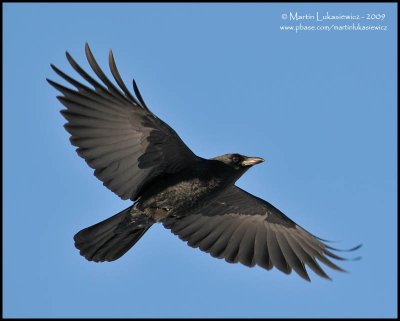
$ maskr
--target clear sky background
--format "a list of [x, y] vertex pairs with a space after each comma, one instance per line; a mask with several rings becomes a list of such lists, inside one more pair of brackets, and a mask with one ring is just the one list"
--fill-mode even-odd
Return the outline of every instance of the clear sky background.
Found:
[[[3, 304], [5, 317], [393, 317], [397, 315], [397, 48], [397, 4], [339, 4], [4, 4], [3, 41], [3, 124], [4, 128], [3, 205]], [[171, 125], [194, 152], [204, 158], [234, 152], [263, 157], [268, 161], [248, 171], [237, 185], [272, 203], [299, 224], [320, 237], [339, 241], [334, 246], [347, 248], [363, 242], [363, 249], [349, 255], [361, 255], [363, 260], [341, 264], [351, 273], [340, 273], [326, 268], [334, 281], [321, 280], [311, 271], [312, 283], [306, 282], [296, 275], [226, 263], [187, 245], [161, 226], [155, 226], [121, 259], [112, 263], [97, 264], [86, 261], [74, 247], [72, 237], [79, 230], [102, 220], [131, 205], [104, 187], [70, 145], [55, 90], [46, 83], [45, 77], [61, 81], [50, 68], [50, 62], [76, 77], [63, 54], [66, 50], [85, 67], [84, 46], [86, 40], [108, 76], [108, 52], [111, 47], [123, 78], [128, 85], [134, 76], [151, 110]], [[279, 25], [301, 23], [282, 20], [282, 14], [297, 11], [302, 14], [328, 13], [335, 14], [386, 14], [386, 19], [380, 22], [363, 20], [362, 24], [387, 25], [388, 31], [306, 32], [280, 31]], [[314, 21], [302, 21], [303, 25], [319, 25]]]

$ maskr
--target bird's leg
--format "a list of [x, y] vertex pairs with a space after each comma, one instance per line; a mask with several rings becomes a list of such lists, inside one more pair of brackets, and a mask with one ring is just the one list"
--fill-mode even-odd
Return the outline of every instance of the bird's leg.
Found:
[[120, 223], [116, 229], [115, 228], [115, 233], [123, 233], [129, 230], [136, 229], [142, 229], [147, 227], [150, 226], [155, 223], [155, 220], [133, 206], [130, 211]]
[[144, 211], [145, 214], [150, 217], [155, 221], [158, 222], [166, 218], [168, 215], [170, 209], [166, 208], [145, 208]]

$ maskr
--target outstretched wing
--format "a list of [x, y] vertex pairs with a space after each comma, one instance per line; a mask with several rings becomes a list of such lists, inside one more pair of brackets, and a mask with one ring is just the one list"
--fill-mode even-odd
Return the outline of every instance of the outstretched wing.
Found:
[[95, 170], [94, 175], [101, 180], [103, 184], [122, 198], [134, 200], [140, 196], [144, 186], [160, 175], [177, 172], [197, 162], [199, 158], [186, 146], [174, 130], [150, 111], [144, 102], [134, 80], [133, 85], [137, 99], [128, 90], [122, 80], [118, 71], [111, 50], [109, 56], [109, 63], [112, 74], [119, 87], [115, 86], [101, 70], [93, 56], [87, 43], [85, 49], [87, 58], [91, 67], [103, 84], [95, 80], [79, 66], [67, 52], [66, 56], [71, 65], [94, 89], [88, 87], [70, 77], [51, 64], [54, 71], [78, 90], [73, 90], [49, 80], [47, 81], [64, 95], [57, 97], [66, 108], [60, 112], [68, 121], [65, 125], [66, 130], [71, 134], [70, 140], [73, 145], [78, 147], [76, 152]]
[[178, 217], [169, 217], [164, 222], [164, 226], [169, 229], [192, 247], [197, 247], [217, 258], [224, 258], [227, 262], [234, 263], [239, 262], [248, 266], [258, 265], [269, 270], [274, 266], [288, 275], [293, 268], [303, 279], [310, 280], [304, 265], [307, 265], [321, 277], [329, 278], [315, 259], [336, 270], [344, 271], [332, 262], [327, 257], [344, 260], [330, 251], [331, 247], [323, 243], [321, 239], [314, 236], [296, 224], [276, 208], [267, 202], [248, 193], [233, 185], [204, 207], [186, 216]]

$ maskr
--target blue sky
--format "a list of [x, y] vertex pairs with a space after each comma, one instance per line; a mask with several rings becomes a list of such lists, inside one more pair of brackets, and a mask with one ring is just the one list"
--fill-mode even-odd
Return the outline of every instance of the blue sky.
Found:
[[[397, 4], [274, 4], [5, 4], [3, 28], [3, 134], [3, 200], [3, 311], [5, 317], [393, 317], [397, 315], [397, 52]], [[112, 263], [96, 264], [84, 260], [74, 247], [72, 237], [79, 230], [106, 218], [131, 205], [105, 188], [70, 145], [55, 90], [48, 85], [44, 78], [59, 79], [50, 68], [50, 63], [75, 76], [64, 55], [66, 50], [85, 67], [84, 44], [87, 40], [102, 69], [107, 70], [108, 51], [111, 47], [123, 78], [128, 85], [134, 76], [149, 108], [176, 130], [193, 151], [204, 158], [234, 152], [264, 157], [266, 162], [250, 170], [238, 182], [239, 186], [273, 204], [302, 226], [322, 238], [337, 240], [336, 247], [346, 248], [363, 242], [362, 260], [341, 265], [351, 273], [339, 273], [326, 268], [334, 281], [320, 279], [310, 271], [312, 282], [308, 284], [296, 275], [229, 264], [190, 247], [161, 226], [155, 226], [121, 259]], [[316, 21], [284, 21], [281, 15], [296, 11], [302, 13], [361, 14], [386, 14], [384, 21], [362, 20], [362, 24], [387, 25], [387, 31], [313, 31], [305, 32], [281, 31], [278, 27], [285, 24], [318, 26]]]

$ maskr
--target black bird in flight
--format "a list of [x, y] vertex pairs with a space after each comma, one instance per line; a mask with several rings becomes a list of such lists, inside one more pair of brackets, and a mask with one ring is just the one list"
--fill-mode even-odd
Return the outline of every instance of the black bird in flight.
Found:
[[113, 261], [125, 254], [144, 234], [155, 223], [160, 222], [192, 247], [197, 247], [217, 258], [222, 258], [231, 263], [239, 262], [250, 267], [258, 265], [268, 270], [274, 267], [287, 274], [294, 270], [304, 279], [310, 280], [305, 265], [324, 278], [329, 278], [316, 260], [338, 271], [344, 271], [328, 258], [345, 260], [330, 251], [335, 249], [325, 244], [323, 240], [309, 233], [269, 203], [235, 186], [235, 182], [251, 167], [262, 162], [263, 158], [232, 154], [227, 154], [210, 159], [201, 158], [191, 151], [172, 128], [149, 110], [144, 101], [134, 80], [133, 85], [135, 96], [127, 89], [118, 71], [111, 50], [109, 54], [109, 63], [112, 74], [119, 88], [110, 81], [97, 63], [87, 43], [85, 49], [89, 64], [101, 82], [93, 78], [79, 66], [67, 51], [66, 56], [73, 69], [94, 88], [89, 87], [72, 78], [53, 65], [52, 70], [77, 89], [73, 90], [47, 79], [63, 95], [56, 98], [67, 108], [60, 111], [67, 121], [65, 128], [71, 135], [70, 140], [77, 152], [94, 170], [94, 174], [108, 188], [124, 200], [134, 201], [133, 205], [108, 219], [80, 231], [74, 237], [75, 245], [87, 260], [96, 262]]

